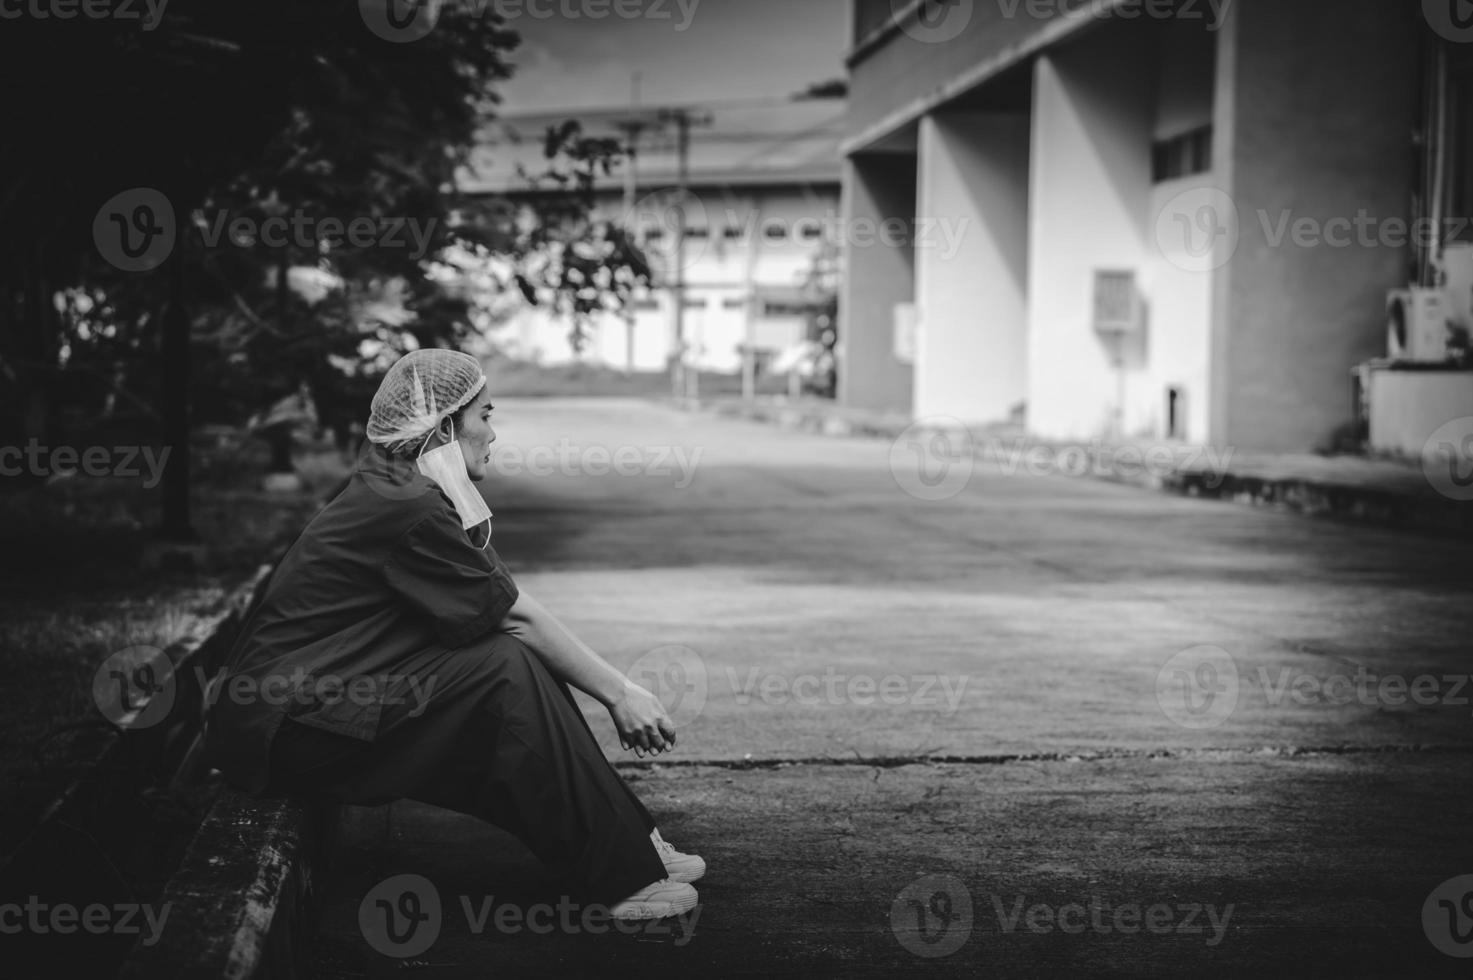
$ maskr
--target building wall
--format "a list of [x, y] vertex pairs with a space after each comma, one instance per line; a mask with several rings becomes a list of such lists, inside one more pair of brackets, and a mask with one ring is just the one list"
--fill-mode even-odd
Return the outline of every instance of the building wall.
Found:
[[[854, 214], [895, 214], [906, 205], [908, 156], [861, 152], [903, 146], [915, 113], [935, 117], [921, 126], [921, 217], [944, 185], [952, 195], [982, 173], [983, 161], [933, 172], [926, 157], [953, 165], [965, 143], [935, 121], [986, 104], [1007, 104], [1018, 92], [1010, 70], [996, 75], [997, 99], [965, 86], [1034, 50], [1027, 243], [1027, 393], [1030, 428], [1044, 436], [1081, 440], [1107, 433], [1119, 408], [1127, 436], [1165, 436], [1168, 389], [1182, 392], [1185, 438], [1252, 450], [1305, 451], [1323, 443], [1350, 412], [1349, 369], [1384, 350], [1384, 292], [1407, 280], [1410, 250], [1383, 237], [1410, 218], [1417, 160], [1409, 137], [1418, 126], [1420, 5], [1391, 0], [1233, 0], [1204, 17], [1163, 20], [1100, 17], [1101, 5], [1050, 5], [1082, 14], [1030, 18], [1027, 5], [968, 4], [971, 19], [946, 41], [904, 29], [853, 58], [850, 155], [845, 188]], [[892, 304], [914, 289], [924, 310], [914, 404], [927, 413], [961, 402], [959, 377], [993, 349], [965, 331], [926, 332], [925, 320], [954, 321], [970, 297], [963, 277], [928, 260], [922, 250], [851, 250], [845, 298], [855, 350], [842, 390], [848, 403], [890, 408], [902, 403], [908, 374], [888, 356]], [[1138, 274], [1145, 315], [1145, 331], [1126, 348], [1123, 384], [1111, 348], [1093, 333], [1092, 279], [1097, 269], [1131, 269]], [[1152, 175], [1151, 144], [1212, 125], [1212, 162], [1208, 172], [1156, 182]], [[1370, 218], [1371, 243], [1326, 241], [1325, 232], [1351, 234], [1357, 218]], [[1305, 246], [1286, 236], [1305, 224], [1321, 238]], [[917, 282], [906, 276], [918, 254]]]
[[[1174, 236], [1154, 241], [1147, 251], [1141, 283], [1146, 303], [1146, 330], [1150, 353], [1148, 365], [1129, 379], [1126, 431], [1134, 435], [1155, 438], [1171, 435], [1168, 414], [1168, 390], [1179, 391], [1178, 438], [1197, 443], [1208, 441], [1210, 434], [1210, 335], [1214, 273], [1198, 270], [1188, 257], [1177, 252], [1184, 240]], [[1196, 191], [1208, 191], [1214, 186], [1211, 173], [1157, 183], [1151, 194], [1150, 215], [1157, 216], [1170, 212], [1174, 202]]]
[[[897, 359], [894, 350], [894, 307], [898, 303], [915, 301], [915, 254], [907, 233], [901, 235], [898, 247], [882, 243], [877, 233], [886, 221], [893, 221], [897, 230], [911, 227], [916, 211], [916, 156], [908, 154], [862, 154], [849, 157], [845, 164], [843, 216], [846, 229], [843, 283], [839, 301], [838, 400], [848, 406], [905, 413], [913, 410], [913, 368]], [[876, 231], [858, 235], [860, 228]]]
[[[573, 350], [570, 338], [572, 325], [568, 319], [554, 316], [542, 309], [519, 305], [493, 337], [509, 356], [550, 365], [566, 364], [577, 360], [624, 370], [629, 366], [629, 331], [622, 317], [611, 315], [596, 316], [585, 326], [588, 342], [580, 358]], [[636, 312], [633, 336], [634, 356], [633, 369], [640, 371], [661, 371], [669, 365], [666, 359], [672, 347], [671, 319], [668, 299], [656, 294], [651, 297], [656, 309], [641, 309]]]
[[[1112, 348], [1095, 333], [1093, 284], [1096, 269], [1140, 270], [1146, 260], [1148, 205], [1151, 195], [1151, 136], [1154, 123], [1152, 73], [1146, 34], [1116, 27], [1092, 33], [1039, 59], [1035, 71], [1030, 204], [1028, 426], [1046, 438], [1085, 439], [1109, 432], [1119, 400], [1119, 377]], [[1125, 370], [1138, 371], [1141, 354], [1133, 350]]]
[[[1168, 389], [1179, 392], [1177, 437], [1204, 443], [1210, 435], [1210, 332], [1214, 272], [1177, 251], [1185, 245], [1181, 237], [1161, 234], [1161, 217], [1171, 220], [1178, 201], [1194, 202], [1215, 185], [1212, 172], [1166, 180], [1153, 186], [1147, 210], [1151, 233], [1141, 273], [1141, 285], [1146, 304], [1146, 342], [1149, 355], [1143, 368], [1128, 378], [1126, 432], [1160, 438], [1171, 434], [1168, 413]], [[1161, 25], [1155, 40], [1155, 117], [1151, 136], [1158, 142], [1213, 125], [1217, 36], [1200, 20], [1172, 20]]]
[[1156, 117], [1153, 134], [1157, 140], [1173, 137], [1214, 123], [1214, 93], [1216, 82], [1217, 32], [1210, 21], [1177, 19], [1155, 25], [1156, 35], [1157, 84], [1154, 97]]
[[1239, 0], [1230, 7], [1219, 44], [1216, 172], [1221, 187], [1236, 203], [1241, 233], [1236, 252], [1217, 278], [1214, 294], [1213, 379], [1213, 442], [1255, 450], [1300, 452], [1325, 442], [1335, 427], [1350, 419], [1350, 368], [1384, 351], [1384, 292], [1407, 279], [1409, 251], [1392, 245], [1301, 245], [1273, 240], [1281, 221], [1307, 219], [1321, 229], [1330, 220], [1353, 221], [1361, 212], [1379, 221], [1410, 218], [1410, 196], [1416, 183], [1410, 135], [1418, 124], [1417, 58], [1420, 5], [1391, 0]]
[[[898, 125], [897, 115], [909, 111], [914, 119], [959, 92], [959, 82], [1077, 27], [1089, 25], [1125, 0], [1092, 0], [1088, 3], [1066, 2], [1037, 4], [1022, 0], [1017, 3], [980, 0], [974, 3], [933, 4], [933, 15], [925, 24], [911, 19], [881, 44], [852, 60], [848, 118], [852, 138], [879, 127]], [[883, 11], [859, 10], [858, 25], [873, 24]], [[904, 6], [897, 0], [891, 9]], [[875, 7], [861, 0], [861, 6]]]
[[920, 127], [918, 210], [923, 226], [915, 245], [918, 322], [915, 371], [915, 416], [946, 416], [973, 423], [1006, 420], [1014, 406], [1026, 397], [1029, 120], [1026, 114], [967, 114], [928, 115]]
[[[696, 362], [705, 370], [735, 373], [742, 368], [741, 348], [747, 341], [751, 294], [762, 289], [792, 290], [802, 284], [815, 256], [827, 241], [837, 241], [840, 231], [838, 187], [828, 185], [734, 191], [724, 188], [697, 188], [686, 209], [687, 245], [684, 257], [687, 303], [684, 328]], [[567, 363], [576, 357], [568, 339], [571, 323], [524, 305], [514, 313], [502, 339], [514, 345], [513, 353], [549, 364]], [[674, 348], [674, 307], [670, 292], [654, 288], [642, 296], [649, 308], [635, 312], [634, 370], [663, 371]], [[581, 359], [622, 369], [629, 365], [629, 332], [622, 316], [596, 316], [587, 328], [591, 339]], [[803, 340], [806, 321], [789, 313], [768, 314], [753, 308], [750, 319], [755, 347], [775, 353]], [[665, 281], [674, 280], [673, 220], [669, 209], [647, 197], [640, 210], [645, 232], [658, 230], [662, 235], [646, 244]], [[622, 199], [608, 194], [594, 208], [594, 217], [613, 220], [622, 216]]]

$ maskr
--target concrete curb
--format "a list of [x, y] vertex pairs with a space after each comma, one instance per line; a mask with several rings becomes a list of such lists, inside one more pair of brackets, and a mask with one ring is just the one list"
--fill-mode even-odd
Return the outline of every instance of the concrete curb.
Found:
[[[309, 805], [285, 798], [255, 798], [226, 788], [214, 800], [157, 902], [170, 913], [162, 932], [145, 946], [142, 935], [129, 950], [116, 977], [140, 980], [162, 977], [247, 979], [296, 977], [304, 955], [302, 947], [316, 926], [320, 874], [330, 860], [339, 817], [338, 808]], [[273, 566], [262, 566], [248, 584], [231, 597], [228, 615], [212, 622], [211, 633], [199, 647], [211, 653], [198, 664], [211, 674], [223, 665], [238, 631], [269, 581]], [[172, 776], [176, 783], [201, 779], [203, 727], [207, 708], [203, 691], [189, 688], [186, 716], [192, 742]]]
[[[222, 664], [249, 609], [270, 571], [262, 566], [245, 582], [230, 592], [190, 633], [164, 650], [172, 666], [174, 680], [168, 714], [155, 724], [136, 727], [100, 718], [87, 722], [82, 733], [53, 766], [58, 778], [41, 781], [35, 796], [34, 822], [0, 860], [0, 897], [37, 895], [50, 902], [89, 907], [103, 897], [137, 901], [137, 884], [118, 871], [118, 867], [158, 867], [159, 855], [151, 850], [150, 802], [181, 790], [185, 797], [206, 794], [209, 788], [196, 780], [206, 703], [199, 677], [208, 676]], [[20, 959], [31, 953], [66, 972], [60, 958], [91, 975], [111, 975], [131, 953], [129, 933], [85, 935], [68, 944], [65, 951], [49, 946], [38, 933]], [[223, 805], [217, 799], [203, 821], [208, 826]], [[150, 971], [143, 975], [168, 975], [162, 971]], [[183, 934], [172, 922], [174, 936]], [[172, 908], [184, 907], [176, 897]]]
[[[1277, 509], [1353, 523], [1473, 538], [1473, 503], [1455, 501], [1435, 493], [1429, 486], [1422, 492], [1355, 485], [1298, 476], [1265, 475], [1234, 467], [1222, 472], [1182, 467], [1161, 475], [1121, 470], [1112, 453], [1107, 456], [1084, 450], [1090, 465], [1079, 476], [1169, 493]], [[897, 439], [915, 423], [913, 419], [896, 415], [879, 415], [833, 406], [744, 403], [727, 400], [682, 404], [688, 410], [708, 411], [723, 417], [744, 419], [831, 437]], [[1014, 428], [1005, 431], [1024, 446], [1058, 450], [1072, 447], [1024, 436]], [[992, 447], [978, 441], [978, 458], [988, 458]], [[986, 439], [986, 429], [973, 433]]]
[[1285, 509], [1314, 517], [1328, 517], [1351, 522], [1416, 531], [1447, 534], [1459, 537], [1473, 537], [1473, 506], [1432, 494], [1398, 493], [1377, 488], [1352, 486], [1292, 477], [1266, 477], [1231, 472], [1209, 479], [1205, 474], [1184, 472], [1167, 477], [1162, 489], [1188, 496], [1225, 500], [1257, 506]]
[[298, 977], [305, 945], [315, 929], [320, 908], [320, 880], [330, 862], [338, 821], [337, 808], [310, 806], [286, 799], [257, 799], [228, 790], [221, 794], [192, 840], [180, 868], [171, 879], [160, 901], [170, 912], [165, 929], [154, 945], [135, 944], [118, 975], [118, 980], [152, 980], [159, 977], [244, 980]]

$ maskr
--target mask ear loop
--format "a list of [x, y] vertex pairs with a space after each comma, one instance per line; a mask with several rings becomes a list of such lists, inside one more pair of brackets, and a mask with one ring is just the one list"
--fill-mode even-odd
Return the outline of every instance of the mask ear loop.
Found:
[[489, 545], [492, 538], [492, 524], [491, 519], [488, 518], [486, 522], [487, 524], [487, 535], [485, 543], [481, 546], [480, 550], [484, 552]]
[[[418, 454], [417, 458], [422, 457], [425, 452], [425, 447], [428, 443], [439, 430], [437, 425], [429, 431], [421, 445], [421, 449]], [[448, 445], [455, 442], [453, 417], [448, 416], [444, 417], [450, 422], [450, 435], [446, 443]]]

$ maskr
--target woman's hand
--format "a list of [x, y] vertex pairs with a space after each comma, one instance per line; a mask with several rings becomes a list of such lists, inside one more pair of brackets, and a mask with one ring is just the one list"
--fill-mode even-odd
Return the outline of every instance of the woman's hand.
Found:
[[675, 746], [675, 727], [659, 700], [650, 692], [631, 681], [626, 680], [623, 695], [608, 708], [624, 749], [633, 749], [641, 759], [646, 752], [658, 754]]

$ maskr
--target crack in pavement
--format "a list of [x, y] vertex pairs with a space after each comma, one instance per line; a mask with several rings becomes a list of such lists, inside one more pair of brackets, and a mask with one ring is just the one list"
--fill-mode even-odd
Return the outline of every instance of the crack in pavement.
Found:
[[1473, 745], [1450, 744], [1410, 745], [1383, 744], [1379, 745], [1297, 746], [1264, 746], [1074, 752], [1020, 753], [963, 756], [959, 755], [935, 755], [860, 757], [817, 757], [726, 760], [618, 761], [612, 764], [619, 770], [652, 770], [664, 768], [710, 768], [730, 770], [771, 769], [805, 766], [895, 768], [910, 765], [1001, 765], [1036, 762], [1101, 762], [1121, 760], [1190, 759], [1206, 760], [1218, 757], [1300, 758], [1318, 756], [1424, 754], [1473, 755]]

